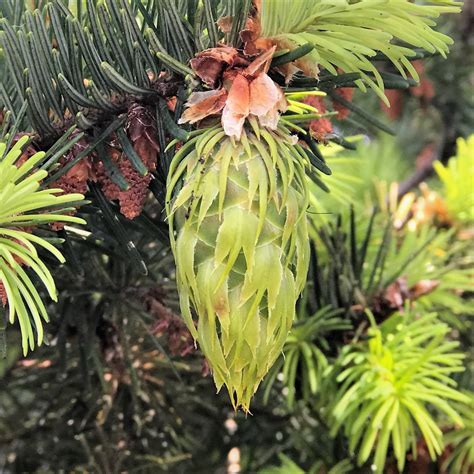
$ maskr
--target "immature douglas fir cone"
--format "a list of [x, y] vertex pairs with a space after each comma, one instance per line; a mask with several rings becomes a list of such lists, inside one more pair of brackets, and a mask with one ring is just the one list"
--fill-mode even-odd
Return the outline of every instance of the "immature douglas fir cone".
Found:
[[[167, 190], [167, 210], [172, 246], [176, 261], [181, 310], [189, 329], [208, 359], [218, 391], [225, 384], [235, 409], [240, 406], [248, 412], [251, 399], [262, 379], [280, 354], [293, 320], [296, 301], [305, 283], [309, 259], [309, 243], [306, 218], [308, 199], [303, 158], [293, 149], [294, 141], [287, 129], [278, 125], [278, 111], [284, 108], [285, 100], [281, 91], [266, 74], [271, 53], [263, 60], [259, 58], [245, 69], [230, 71], [222, 89], [201, 97], [209, 103], [209, 97], [215, 97], [220, 109], [224, 109], [221, 126], [212, 127], [185, 144], [175, 156], [170, 168]], [[183, 118], [192, 121], [200, 112], [192, 109], [210, 105], [210, 114], [216, 114], [216, 105], [192, 99]], [[248, 117], [252, 127], [243, 125]], [[197, 317], [197, 326], [193, 319], [193, 309]]]

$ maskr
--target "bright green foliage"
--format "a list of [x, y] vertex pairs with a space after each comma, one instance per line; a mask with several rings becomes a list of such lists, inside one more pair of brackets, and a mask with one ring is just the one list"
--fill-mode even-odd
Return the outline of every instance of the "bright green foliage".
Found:
[[458, 410], [464, 422], [464, 427], [449, 432], [444, 436], [444, 441], [447, 446], [451, 444], [452, 451], [443, 464], [443, 469], [445, 469], [451, 474], [470, 474], [474, 468], [474, 394], [469, 392], [469, 399], [468, 403], [460, 404]]
[[304, 311], [298, 311], [293, 327], [285, 342], [284, 354], [273, 367], [265, 382], [266, 387], [265, 394], [265, 401], [268, 402], [271, 388], [279, 371], [283, 374], [283, 383], [288, 389], [287, 401], [289, 409], [293, 408], [296, 392], [297, 376], [300, 380], [303, 400], [309, 401], [319, 390], [324, 370], [328, 367], [329, 363], [323, 351], [327, 351], [329, 348], [325, 335], [334, 331], [348, 330], [352, 328], [351, 323], [341, 317], [342, 311], [326, 306], [312, 315], [304, 314]]
[[[323, 216], [309, 212], [309, 233], [321, 255], [318, 255], [321, 278], [317, 284], [319, 291], [327, 296], [326, 303], [331, 302], [335, 307], [354, 304], [371, 305], [374, 299], [378, 299], [395, 282], [401, 282], [408, 289], [415, 289], [418, 282], [432, 287], [424, 294], [414, 293], [405, 297], [414, 299], [427, 311], [439, 311], [442, 320], [457, 328], [461, 328], [465, 324], [459, 315], [471, 313], [471, 302], [464, 296], [474, 290], [472, 275], [472, 258], [468, 253], [469, 243], [455, 239], [454, 231], [438, 229], [426, 224], [415, 230], [409, 230], [405, 227], [402, 231], [396, 230], [392, 219], [385, 213], [380, 212], [374, 215], [362, 209], [354, 217], [354, 223], [350, 225], [350, 219], [342, 219], [342, 225], [335, 224], [334, 216]], [[321, 195], [310, 186], [310, 202], [313, 203]], [[340, 275], [337, 293], [333, 291], [333, 273]], [[331, 294], [337, 294], [340, 299], [337, 305], [331, 298]], [[350, 211], [347, 203], [340, 212]], [[337, 161], [327, 160], [331, 165]], [[369, 201], [372, 208], [376, 204]]]
[[56, 257], [60, 262], [64, 262], [64, 257], [53, 245], [43, 238], [21, 229], [25, 227], [32, 227], [53, 222], [85, 223], [82, 219], [64, 214], [74, 209], [70, 204], [76, 204], [84, 198], [81, 194], [57, 195], [64, 192], [60, 189], [41, 189], [41, 183], [48, 175], [47, 171], [36, 168], [45, 156], [44, 152], [37, 153], [21, 164], [16, 164], [28, 139], [25, 135], [6, 153], [6, 144], [0, 144], [0, 177], [0, 281], [4, 286], [8, 301], [9, 322], [13, 324], [18, 317], [22, 336], [23, 352], [26, 356], [27, 351], [42, 343], [43, 335], [42, 319], [48, 321], [45, 306], [29, 275], [31, 271], [44, 284], [51, 299], [57, 300], [56, 288], [52, 275], [38, 254], [37, 247], [41, 247]]
[[[440, 13], [459, 11], [460, 2], [434, 0], [428, 5], [415, 4], [406, 0], [360, 0], [356, 1], [300, 0], [262, 0], [261, 13], [262, 36], [276, 38], [281, 47], [293, 49], [309, 42], [315, 48], [303, 58], [309, 64], [322, 66], [333, 74], [338, 74], [338, 68], [346, 73], [355, 72], [360, 74], [362, 80], [358, 81], [359, 88], [365, 89], [364, 83], [369, 84], [383, 99], [383, 81], [375, 65], [369, 61], [379, 52], [393, 63], [403, 77], [406, 77], [405, 69], [415, 78], [419, 77], [408, 59], [416, 54], [411, 48], [421, 48], [432, 53], [438, 52], [445, 56], [452, 41], [449, 37], [432, 29], [436, 24], [433, 19], [438, 17]], [[398, 41], [406, 44], [401, 46]]]
[[463, 370], [462, 363], [463, 355], [452, 351], [459, 345], [446, 339], [450, 327], [437, 320], [436, 314], [426, 314], [418, 319], [413, 319], [413, 314], [408, 311], [403, 314], [394, 314], [378, 328], [374, 323], [369, 331], [370, 341], [356, 344], [343, 351], [340, 357], [341, 370], [336, 379], [340, 385], [332, 410], [334, 422], [332, 432], [334, 436], [342, 426], [349, 441], [350, 452], [357, 453], [358, 465], [365, 463], [375, 448], [374, 465], [377, 473], [383, 472], [387, 453], [390, 443], [398, 463], [398, 470], [403, 471], [407, 451], [411, 448], [416, 454], [416, 444], [419, 432], [423, 437], [433, 460], [443, 451], [443, 434], [430, 411], [434, 409], [446, 414], [456, 425], [463, 425], [462, 420], [449, 401], [466, 402], [468, 398], [454, 388], [455, 382], [449, 377], [451, 373]]
[[379, 135], [376, 140], [372, 140], [368, 143], [364, 143], [361, 136], [347, 137], [346, 140], [353, 142], [357, 147], [356, 151], [346, 150], [339, 145], [332, 143], [320, 148], [332, 173], [324, 178], [324, 182], [329, 189], [329, 193], [322, 191], [314, 182], [309, 182], [311, 208], [315, 209], [314, 221], [328, 221], [334, 213], [334, 209], [338, 209], [342, 206], [348, 210], [351, 205], [357, 210], [363, 211], [370, 210], [377, 202], [378, 197], [377, 190], [383, 182], [401, 181], [407, 175], [408, 167], [403, 152], [396, 142], [394, 138], [387, 135]]
[[434, 167], [444, 186], [444, 195], [450, 216], [456, 221], [463, 224], [474, 224], [474, 134], [466, 139], [460, 138], [457, 141], [457, 152], [456, 156], [451, 158], [446, 167], [440, 162], [434, 162]]
[[281, 462], [281, 466], [271, 466], [260, 470], [259, 474], [305, 474], [305, 471], [302, 469], [287, 456], [280, 452], [279, 457]]
[[[240, 405], [248, 411], [251, 398], [262, 379], [280, 354], [293, 321], [296, 300], [304, 287], [309, 260], [309, 244], [306, 219], [308, 200], [303, 159], [295, 150], [286, 131], [255, 130], [244, 134], [239, 144], [226, 137], [220, 127], [214, 127], [186, 144], [175, 157], [169, 173], [167, 202], [171, 238], [177, 266], [177, 276], [182, 312], [190, 330], [199, 343], [212, 368], [215, 382], [218, 389], [225, 383], [235, 408]], [[192, 306], [198, 317], [196, 329], [191, 312]]]
[[327, 469], [323, 462], [317, 461], [307, 472], [301, 468], [288, 457], [281, 453], [279, 455], [281, 466], [273, 466], [267, 467], [259, 471], [259, 474], [348, 474], [353, 472], [353, 467], [350, 461], [346, 459], [337, 463], [328, 470]]
[[351, 151], [346, 151], [339, 145], [333, 143], [329, 143], [322, 148], [326, 162], [332, 172], [330, 176], [325, 176], [324, 181], [330, 192], [323, 191], [312, 179], [308, 177], [308, 186], [310, 193], [310, 197], [311, 215], [314, 221], [319, 223], [330, 219], [333, 213], [334, 208], [343, 206], [344, 208], [349, 209], [351, 203], [359, 204], [357, 192], [364, 184], [357, 172], [361, 167], [367, 164], [368, 160], [364, 157], [363, 159]]
[[[373, 274], [368, 272], [364, 276], [364, 284], [375, 289], [386, 288], [399, 277], [406, 277], [408, 286], [414, 285], [419, 281], [429, 279], [434, 280], [443, 278], [444, 266], [448, 265], [451, 254], [450, 249], [452, 245], [452, 232], [445, 232], [426, 226], [414, 231], [408, 230], [399, 236], [393, 228], [393, 222], [381, 215], [381, 221], [378, 227], [374, 232], [367, 253], [367, 262], [370, 269], [380, 260], [384, 259], [384, 265]], [[378, 251], [381, 244], [385, 246], [382, 251]], [[458, 245], [455, 250], [460, 250]]]

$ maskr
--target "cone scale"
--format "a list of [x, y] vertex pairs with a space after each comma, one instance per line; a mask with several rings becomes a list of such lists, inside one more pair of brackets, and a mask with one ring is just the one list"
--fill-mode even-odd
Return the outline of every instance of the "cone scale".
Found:
[[303, 159], [293, 146], [291, 136], [286, 129], [271, 130], [255, 128], [244, 132], [239, 142], [227, 137], [220, 126], [206, 131], [186, 144], [174, 158], [169, 174], [167, 192], [167, 209], [172, 247], [176, 262], [181, 311], [188, 327], [210, 364], [218, 391], [225, 384], [234, 407], [248, 411], [251, 399], [263, 378], [280, 354], [294, 318], [296, 301], [305, 283], [309, 260], [309, 245], [306, 216], [308, 200]]

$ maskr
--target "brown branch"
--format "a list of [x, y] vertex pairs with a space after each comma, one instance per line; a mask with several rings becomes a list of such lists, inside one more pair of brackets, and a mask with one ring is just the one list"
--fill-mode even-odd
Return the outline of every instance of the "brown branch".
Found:
[[398, 199], [402, 197], [408, 192], [417, 186], [429, 177], [433, 170], [433, 164], [443, 156], [443, 152], [446, 144], [446, 133], [441, 133], [438, 144], [434, 148], [429, 158], [411, 175], [399, 184], [398, 193]]

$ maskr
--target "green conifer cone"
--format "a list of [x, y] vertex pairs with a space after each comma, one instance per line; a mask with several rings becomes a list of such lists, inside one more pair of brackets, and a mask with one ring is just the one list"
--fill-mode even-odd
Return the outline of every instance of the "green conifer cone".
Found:
[[[262, 379], [280, 354], [294, 317], [296, 301], [304, 286], [309, 262], [309, 245], [306, 216], [308, 200], [303, 159], [294, 148], [290, 134], [282, 128], [276, 131], [255, 128], [252, 132], [245, 130], [239, 143], [227, 137], [220, 126], [211, 129], [187, 143], [175, 157], [169, 173], [167, 207], [171, 239], [177, 267], [177, 278], [182, 313], [191, 332], [209, 361], [218, 391], [225, 383], [235, 408], [240, 406], [248, 412], [251, 399]], [[192, 313], [193, 309], [198, 319], [195, 325]]]

